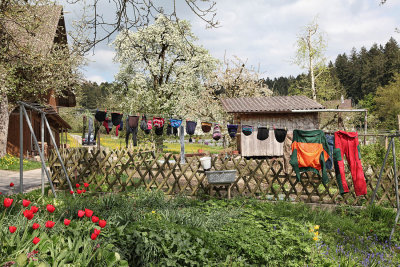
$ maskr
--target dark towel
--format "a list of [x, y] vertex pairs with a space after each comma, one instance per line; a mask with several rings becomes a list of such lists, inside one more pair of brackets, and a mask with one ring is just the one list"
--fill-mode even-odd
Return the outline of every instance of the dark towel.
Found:
[[202, 130], [205, 134], [206, 133], [210, 132], [212, 127], [212, 123], [204, 122], [202, 122], [201, 125]]
[[266, 140], [269, 136], [269, 128], [260, 126], [259, 128], [258, 126], [257, 139], [261, 141]]
[[120, 124], [122, 120], [123, 114], [117, 113], [111, 113], [111, 120], [114, 126], [116, 126], [120, 125]]
[[227, 126], [229, 135], [231, 138], [235, 138], [238, 128], [238, 125], [230, 124], [228, 125]]
[[107, 112], [103, 111], [96, 111], [95, 117], [97, 121], [102, 122], [105, 120]]
[[253, 126], [247, 125], [243, 125], [242, 127], [242, 131], [245, 136], [248, 136], [252, 134], [253, 130]]
[[287, 131], [286, 129], [275, 129], [274, 131], [275, 137], [277, 141], [277, 142], [282, 143], [283, 143], [286, 137]]

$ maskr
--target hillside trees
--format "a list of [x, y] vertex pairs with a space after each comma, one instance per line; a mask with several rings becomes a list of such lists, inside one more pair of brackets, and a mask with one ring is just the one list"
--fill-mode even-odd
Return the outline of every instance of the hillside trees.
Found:
[[400, 114], [400, 74], [398, 73], [393, 76], [393, 80], [388, 85], [379, 87], [376, 94], [376, 113], [380, 122], [381, 122], [381, 126], [387, 129], [396, 130], [398, 129], [397, 115]]

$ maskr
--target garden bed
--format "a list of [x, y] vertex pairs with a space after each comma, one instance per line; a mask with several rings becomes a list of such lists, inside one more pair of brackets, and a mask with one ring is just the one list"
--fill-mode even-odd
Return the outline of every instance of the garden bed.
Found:
[[[90, 185], [87, 191], [78, 195], [74, 198], [67, 192], [60, 192], [58, 198], [41, 197], [38, 190], [23, 196], [19, 195], [8, 196], [14, 200], [12, 205], [7, 208], [1, 206], [0, 211], [5, 213], [0, 229], [0, 242], [8, 245], [0, 247], [0, 266], [12, 261], [25, 260], [24, 265], [35, 266], [42, 262], [50, 265], [59, 264], [84, 264], [88, 266], [184, 266], [337, 266], [395, 266], [400, 264], [397, 245], [400, 239], [400, 233], [396, 231], [392, 240], [388, 241], [395, 214], [392, 210], [371, 206], [361, 209], [345, 206], [335, 206], [332, 211], [323, 210], [317, 207], [313, 209], [304, 204], [279, 201], [274, 203], [242, 198], [236, 198], [230, 201], [211, 199], [194, 199], [178, 196], [166, 199], [162, 192], [150, 192], [139, 190], [124, 194], [91, 194], [93, 189]], [[32, 205], [38, 206], [39, 210], [29, 222], [20, 212], [29, 208], [22, 207], [22, 199], [29, 199]], [[94, 211], [92, 215], [106, 221], [107, 225], [103, 229], [88, 216], [78, 217], [79, 210], [87, 210]], [[53, 214], [46, 210], [46, 204], [51, 204], [56, 208]], [[44, 226], [48, 220], [55, 221], [55, 226], [49, 229]], [[92, 241], [92, 235], [95, 228], [102, 231]], [[9, 226], [15, 226], [19, 229], [14, 233], [10, 233]], [[41, 241], [36, 245], [32, 243], [34, 237], [38, 237]], [[33, 222], [41, 225], [39, 229], [32, 229]], [[72, 220], [69, 226], [64, 225], [64, 219]], [[0, 196], [2, 204], [6, 196]]]

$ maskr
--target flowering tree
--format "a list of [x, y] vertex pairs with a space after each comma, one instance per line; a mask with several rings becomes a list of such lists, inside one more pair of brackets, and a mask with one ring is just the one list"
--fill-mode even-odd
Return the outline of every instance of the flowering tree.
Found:
[[127, 30], [121, 32], [113, 43], [116, 50], [115, 60], [122, 64], [116, 79], [124, 85], [116, 92], [116, 97], [125, 101], [119, 101], [122, 109], [133, 111], [139, 111], [160, 114], [183, 115], [196, 117], [198, 107], [194, 106], [203, 91], [205, 91], [204, 82], [215, 69], [218, 63], [204, 48], [195, 44], [197, 39], [191, 31], [191, 27], [188, 21], [181, 21], [176, 24], [161, 14], [156, 20], [154, 24], [134, 32]]
[[272, 92], [265, 83], [261, 80], [261, 73], [255, 68], [246, 66], [247, 62], [242, 60], [235, 55], [232, 60], [224, 57], [224, 62], [214, 72], [207, 81], [207, 89], [202, 94], [202, 98], [198, 99], [199, 105], [202, 103], [208, 103], [202, 109], [198, 110], [199, 114], [204, 118], [206, 118], [212, 121], [221, 121], [228, 118], [228, 116], [224, 111], [221, 104], [221, 99], [225, 98], [246, 97], [271, 96]]

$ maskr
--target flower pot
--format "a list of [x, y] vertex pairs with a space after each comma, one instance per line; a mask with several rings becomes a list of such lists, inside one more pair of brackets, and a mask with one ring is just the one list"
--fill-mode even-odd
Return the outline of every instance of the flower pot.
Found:
[[200, 158], [200, 161], [202, 166], [204, 170], [207, 170], [211, 169], [211, 157], [204, 157]]

